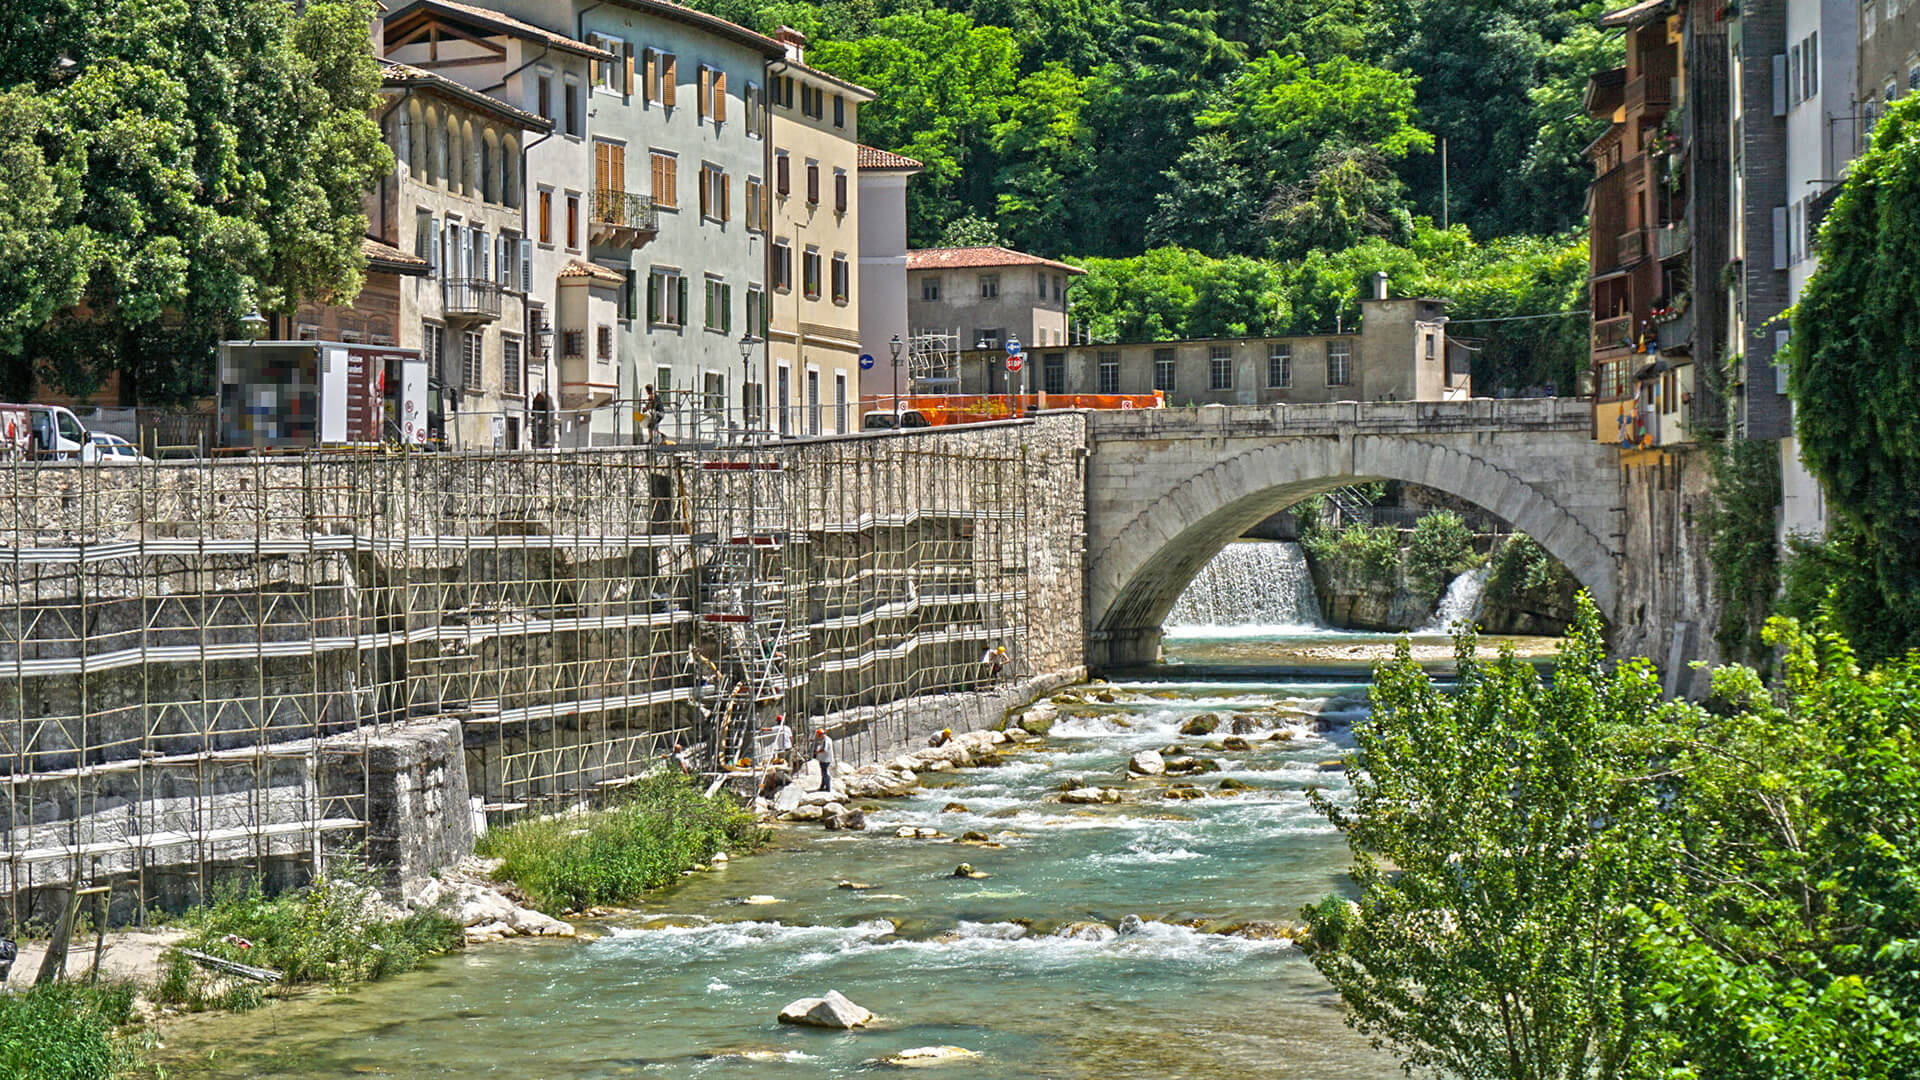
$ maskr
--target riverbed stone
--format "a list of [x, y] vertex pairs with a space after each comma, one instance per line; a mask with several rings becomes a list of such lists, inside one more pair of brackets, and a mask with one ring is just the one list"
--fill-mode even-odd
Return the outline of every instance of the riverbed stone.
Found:
[[1195, 716], [1182, 723], [1178, 729], [1181, 735], [1209, 735], [1218, 727], [1219, 719], [1217, 715], [1210, 713], [1204, 713]]
[[1222, 749], [1229, 751], [1251, 751], [1251, 745], [1245, 738], [1238, 736], [1229, 736], [1222, 741]]
[[821, 820], [827, 815], [824, 806], [817, 804], [804, 804], [797, 807], [786, 816], [793, 820], [800, 821], [812, 821]]
[[1097, 804], [1105, 801], [1103, 789], [1095, 787], [1080, 787], [1068, 791], [1061, 795], [1061, 802], [1072, 804]]
[[942, 807], [942, 813], [966, 813], [970, 812], [968, 807], [963, 803], [955, 801], [949, 802]]
[[1136, 753], [1129, 759], [1128, 768], [1129, 773], [1147, 776], [1163, 775], [1167, 769], [1164, 759], [1157, 751], [1144, 750]]
[[798, 785], [790, 784], [779, 789], [769, 801], [773, 811], [777, 814], [791, 814], [800, 804], [804, 793]]
[[1167, 799], [1174, 800], [1190, 800], [1204, 798], [1206, 794], [1200, 789], [1190, 784], [1177, 784], [1163, 791], [1162, 796]]
[[1247, 782], [1231, 777], [1221, 779], [1215, 789], [1221, 791], [1242, 791], [1255, 790], [1255, 786]]
[[836, 990], [830, 990], [823, 997], [798, 999], [779, 1011], [778, 1022], [847, 1030], [868, 1025], [873, 1019], [873, 1013], [852, 1002]]
[[969, 863], [961, 863], [956, 868], [951, 876], [956, 878], [977, 879], [988, 878], [988, 874], [978, 871]]
[[978, 1052], [958, 1046], [929, 1046], [911, 1048], [880, 1058], [879, 1063], [897, 1067], [915, 1067], [948, 1063], [978, 1058]]

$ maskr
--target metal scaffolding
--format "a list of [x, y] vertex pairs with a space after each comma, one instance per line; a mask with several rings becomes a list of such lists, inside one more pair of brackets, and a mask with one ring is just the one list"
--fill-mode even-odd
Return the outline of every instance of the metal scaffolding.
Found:
[[198, 900], [228, 874], [292, 883], [369, 841], [369, 794], [380, 784], [369, 748], [410, 725], [458, 720], [470, 796], [491, 822], [602, 799], [652, 769], [679, 741], [712, 773], [756, 759], [755, 733], [783, 711], [804, 735], [817, 725], [871, 748], [904, 736], [910, 712], [935, 697], [982, 688], [984, 650], [1004, 644], [1019, 664], [1028, 640], [1028, 463], [1017, 438], [913, 433], [803, 441], [475, 453], [326, 452], [115, 466], [0, 461], [0, 900], [7, 925], [23, 921], [75, 883], [111, 884], [114, 919]]

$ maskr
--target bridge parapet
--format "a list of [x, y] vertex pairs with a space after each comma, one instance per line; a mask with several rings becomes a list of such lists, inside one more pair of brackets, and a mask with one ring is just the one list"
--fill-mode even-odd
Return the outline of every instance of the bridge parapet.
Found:
[[1457, 402], [1345, 402], [1089, 411], [1090, 435], [1098, 439], [1163, 439], [1313, 435], [1352, 433], [1399, 434], [1467, 432], [1477, 430], [1578, 432], [1591, 427], [1589, 403], [1575, 398], [1519, 398], [1515, 399], [1474, 399]]

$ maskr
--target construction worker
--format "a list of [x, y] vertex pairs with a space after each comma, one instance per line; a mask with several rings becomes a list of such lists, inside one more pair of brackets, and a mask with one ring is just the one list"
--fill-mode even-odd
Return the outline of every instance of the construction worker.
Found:
[[774, 722], [770, 727], [763, 729], [763, 732], [771, 735], [769, 754], [772, 761], [784, 763], [793, 746], [793, 732], [784, 715], [776, 714]]
[[816, 728], [815, 734], [816, 740], [815, 760], [820, 764], [821, 779], [818, 791], [826, 792], [831, 790], [831, 769], [834, 762], [834, 748], [832, 739], [827, 735], [824, 728]]

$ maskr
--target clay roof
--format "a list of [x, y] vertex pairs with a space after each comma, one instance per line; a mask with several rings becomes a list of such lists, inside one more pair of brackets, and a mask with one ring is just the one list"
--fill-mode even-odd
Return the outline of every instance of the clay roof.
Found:
[[423, 274], [429, 269], [429, 261], [372, 238], [362, 238], [362, 250], [370, 266], [410, 274]]
[[414, 87], [432, 89], [456, 101], [529, 130], [546, 131], [553, 129], [551, 121], [492, 97], [433, 72], [407, 64], [390, 61], [382, 61], [383, 85], [389, 88], [405, 88]]
[[575, 259], [570, 261], [558, 274], [558, 278], [588, 278], [615, 285], [624, 284], [624, 278], [612, 269], [590, 262]]
[[1604, 15], [1599, 19], [1599, 25], [1607, 28], [1630, 27], [1645, 22], [1657, 15], [1664, 14], [1671, 0], [1640, 0], [1642, 1]]
[[909, 157], [862, 144], [857, 147], [857, 165], [858, 169], [879, 170], [919, 170], [924, 168], [923, 163]]
[[416, 10], [454, 15], [481, 28], [530, 39], [552, 47], [596, 59], [612, 59], [611, 53], [545, 28], [519, 20], [498, 12], [450, 0], [418, 0], [390, 18], [394, 22]]
[[997, 246], [911, 250], [907, 254], [909, 271], [1000, 267], [1009, 266], [1045, 266], [1076, 275], [1085, 274], [1084, 270], [1064, 263]]

